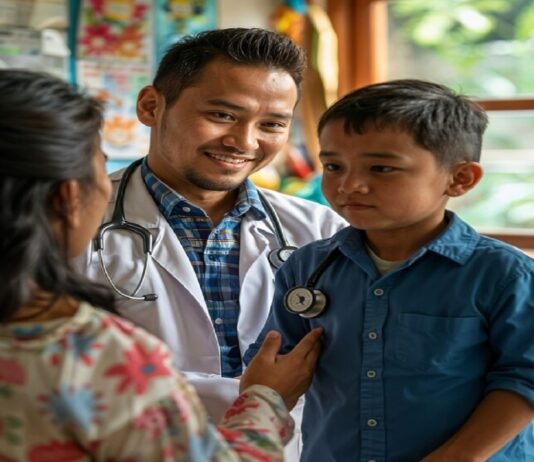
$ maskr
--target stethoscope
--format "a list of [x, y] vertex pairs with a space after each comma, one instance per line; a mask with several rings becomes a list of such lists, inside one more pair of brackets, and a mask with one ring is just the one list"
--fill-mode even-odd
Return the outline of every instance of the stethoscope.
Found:
[[[149, 264], [152, 258], [153, 239], [149, 230], [137, 224], [127, 220], [124, 213], [124, 198], [126, 189], [131, 176], [135, 170], [142, 162], [144, 158], [140, 158], [129, 165], [124, 172], [118, 187], [117, 196], [111, 220], [102, 224], [98, 229], [93, 242], [94, 249], [98, 254], [101, 267], [108, 282], [114, 291], [123, 298], [141, 301], [154, 301], [159, 297], [154, 293], [149, 293], [139, 296], [137, 294], [146, 277]], [[128, 294], [119, 289], [114, 283], [104, 262], [103, 254], [104, 250], [104, 233], [115, 230], [122, 230], [134, 233], [142, 238], [144, 259], [143, 270], [139, 282], [132, 293]], [[278, 216], [274, 209], [262, 192], [258, 190], [260, 200], [272, 224], [279, 247], [270, 251], [268, 255], [268, 260], [274, 269], [279, 269], [297, 248], [289, 244]]]
[[315, 288], [319, 279], [324, 273], [327, 268], [340, 254], [340, 249], [336, 247], [322, 260], [307, 280], [303, 286], [296, 286], [288, 290], [284, 297], [284, 305], [287, 311], [291, 313], [307, 319], [317, 317], [324, 313], [328, 304], [328, 299], [324, 292]]

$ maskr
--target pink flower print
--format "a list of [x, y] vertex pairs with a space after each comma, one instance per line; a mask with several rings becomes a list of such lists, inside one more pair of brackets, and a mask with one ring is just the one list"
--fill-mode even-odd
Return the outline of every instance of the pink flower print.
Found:
[[13, 385], [24, 385], [26, 382], [26, 376], [25, 372], [23, 368], [17, 361], [13, 359], [5, 358], [0, 357], [0, 383], [5, 383]]
[[125, 392], [128, 387], [132, 386], [136, 394], [142, 394], [146, 392], [149, 386], [149, 383], [153, 378], [171, 376], [171, 370], [165, 365], [165, 361], [168, 357], [170, 353], [161, 351], [162, 345], [158, 344], [154, 350], [150, 352], [146, 350], [142, 345], [136, 342], [131, 349], [125, 352], [126, 360], [124, 363], [115, 365], [107, 369], [104, 373], [105, 377], [112, 377], [116, 376], [121, 379], [115, 391], [120, 394]]
[[77, 444], [70, 442], [63, 442], [53, 441], [44, 445], [39, 445], [29, 448], [27, 455], [28, 462], [75, 462], [85, 460], [85, 453], [79, 448]]
[[86, 26], [84, 32], [85, 34], [80, 41], [80, 44], [84, 45], [85, 49], [85, 54], [88, 55], [100, 56], [106, 54], [111, 54], [114, 49], [116, 41], [116, 36], [112, 34], [109, 24], [88, 25]]
[[163, 430], [167, 428], [166, 417], [160, 408], [148, 408], [143, 411], [134, 421], [134, 428], [142, 430], [149, 435], [150, 439], [153, 440], [157, 439]]

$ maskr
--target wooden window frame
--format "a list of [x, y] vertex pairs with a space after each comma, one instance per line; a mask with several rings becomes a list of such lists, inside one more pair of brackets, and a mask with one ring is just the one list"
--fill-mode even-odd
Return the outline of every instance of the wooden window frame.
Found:
[[[339, 60], [339, 97], [355, 88], [386, 79], [387, 46], [387, 0], [327, 0], [326, 9], [338, 36]], [[484, 233], [530, 251], [534, 249], [534, 230], [514, 230], [502, 229]], [[534, 98], [519, 98], [521, 99], [497, 100], [482, 99], [477, 101], [484, 109], [491, 111], [511, 111], [534, 110]]]

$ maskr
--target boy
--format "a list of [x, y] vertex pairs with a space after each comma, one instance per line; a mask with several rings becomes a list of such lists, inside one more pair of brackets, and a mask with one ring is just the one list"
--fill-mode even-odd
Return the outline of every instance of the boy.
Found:
[[[320, 156], [324, 169], [322, 188], [329, 203], [352, 225], [328, 239], [310, 244], [294, 254], [277, 275], [275, 296], [270, 316], [258, 343], [271, 328], [280, 331], [284, 340], [283, 350], [290, 350], [312, 327], [323, 326], [325, 333], [323, 349], [305, 405], [303, 425], [304, 450], [301, 461], [433, 462], [462, 461], [520, 462], [534, 460], [534, 280], [534, 261], [509, 245], [482, 236], [445, 208], [449, 197], [462, 196], [481, 180], [480, 151], [488, 117], [474, 103], [442, 86], [417, 80], [400, 80], [368, 86], [348, 94], [326, 111], [319, 122]], [[244, 358], [250, 360], [260, 344], [254, 343]]]

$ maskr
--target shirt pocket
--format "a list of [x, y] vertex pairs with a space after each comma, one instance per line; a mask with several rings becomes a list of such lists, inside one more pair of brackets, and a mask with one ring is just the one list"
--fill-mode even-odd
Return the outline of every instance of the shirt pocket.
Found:
[[483, 320], [478, 317], [444, 317], [410, 313], [400, 313], [397, 319], [398, 323], [394, 329], [395, 337], [393, 355], [398, 361], [407, 365], [409, 369], [423, 370], [442, 369], [446, 367], [452, 371], [456, 366], [462, 367], [470, 363], [470, 355], [477, 355], [480, 351], [480, 346], [486, 342], [487, 336]]

